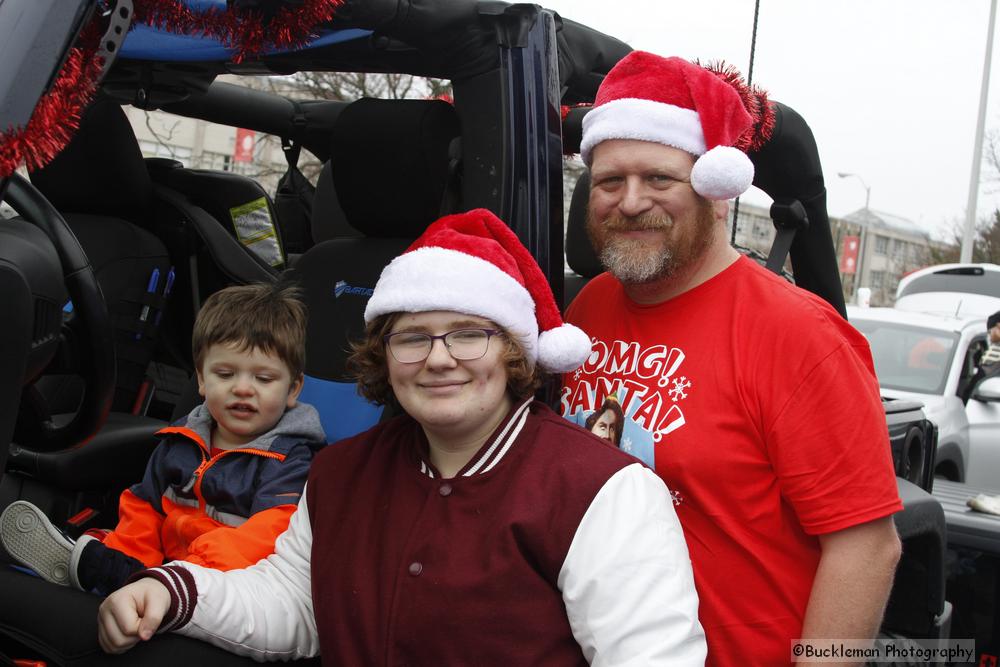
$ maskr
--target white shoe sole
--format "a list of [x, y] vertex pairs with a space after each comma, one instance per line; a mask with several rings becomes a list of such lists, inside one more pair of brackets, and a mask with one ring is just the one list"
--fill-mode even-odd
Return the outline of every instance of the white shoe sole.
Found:
[[61, 534], [38, 508], [26, 501], [14, 501], [0, 516], [0, 537], [7, 552], [15, 559], [32, 569], [47, 581], [66, 586], [71, 585], [70, 576], [70, 561], [74, 546], [73, 542]]

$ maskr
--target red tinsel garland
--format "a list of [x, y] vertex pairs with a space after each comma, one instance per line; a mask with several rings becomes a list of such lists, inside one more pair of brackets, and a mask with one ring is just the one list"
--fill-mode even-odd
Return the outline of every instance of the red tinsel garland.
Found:
[[78, 127], [81, 112], [89, 102], [94, 92], [102, 64], [101, 60], [95, 56], [95, 49], [85, 49], [73, 47], [52, 88], [40, 98], [29, 121], [24, 128], [0, 134], [0, 177], [9, 176], [23, 163], [30, 171], [44, 166], [67, 145]]
[[316, 26], [332, 19], [336, 9], [344, 0], [305, 0], [294, 9], [283, 8], [265, 25], [259, 12], [247, 11], [211, 9], [204, 12], [194, 12], [179, 0], [135, 0], [135, 20], [162, 29], [181, 34], [200, 34], [217, 39], [225, 45], [235, 50], [233, 62], [238, 62], [269, 49], [285, 49], [300, 46], [307, 42]]
[[767, 93], [756, 86], [748, 86], [739, 72], [735, 67], [721, 62], [716, 62], [703, 67], [711, 72], [735, 89], [738, 94], [744, 106], [752, 118], [753, 124], [740, 138], [735, 147], [747, 151], [756, 151], [765, 145], [770, 138], [775, 124], [775, 113], [773, 107], [769, 104]]
[[[282, 8], [265, 24], [260, 12], [229, 9], [194, 12], [179, 0], [134, 0], [134, 23], [143, 23], [178, 34], [199, 34], [216, 39], [235, 51], [232, 61], [237, 62], [271, 49], [287, 49], [301, 46], [308, 42], [316, 26], [331, 19], [342, 0], [305, 0], [294, 9]], [[101, 17], [98, 11], [92, 21], [81, 34], [49, 91], [39, 99], [28, 123], [22, 128], [11, 128], [0, 134], [0, 178], [10, 175], [23, 163], [30, 171], [44, 166], [68, 144], [78, 126], [80, 115], [95, 93], [103, 62], [95, 56], [100, 30]]]

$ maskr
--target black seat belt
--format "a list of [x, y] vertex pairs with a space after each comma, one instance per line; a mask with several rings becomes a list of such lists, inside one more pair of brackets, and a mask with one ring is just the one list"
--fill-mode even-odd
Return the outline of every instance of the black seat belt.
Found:
[[295, 110], [293, 121], [294, 132], [291, 136], [281, 137], [282, 150], [287, 163], [287, 170], [277, 184], [274, 201], [285, 249], [287, 254], [300, 254], [312, 246], [311, 223], [312, 200], [315, 188], [297, 167], [302, 145], [300, 134], [305, 126], [305, 118], [298, 103], [292, 100]]
[[798, 199], [793, 199], [786, 201], [775, 201], [770, 208], [770, 216], [775, 227], [776, 234], [766, 262], [766, 269], [782, 276], [782, 270], [797, 231], [808, 227], [808, 217], [804, 206]]

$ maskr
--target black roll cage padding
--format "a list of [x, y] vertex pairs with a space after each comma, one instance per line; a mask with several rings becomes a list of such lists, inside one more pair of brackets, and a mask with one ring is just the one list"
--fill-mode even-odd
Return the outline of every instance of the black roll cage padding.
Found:
[[27, 220], [43, 231], [53, 244], [61, 263], [65, 285], [74, 306], [71, 318], [71, 326], [81, 341], [80, 372], [85, 381], [85, 390], [79, 408], [68, 423], [57, 427], [50, 420], [41, 423], [29, 446], [38, 451], [54, 451], [78, 445], [94, 435], [106, 421], [112, 402], [116, 379], [116, 361], [114, 351], [112, 325], [102, 293], [89, 261], [79, 242], [59, 213], [34, 186], [18, 174], [12, 174], [9, 179], [4, 199]]
[[627, 44], [613, 37], [606, 35], [574, 21], [556, 15], [559, 73], [563, 103], [569, 105], [587, 102], [592, 102], [604, 77], [611, 68], [632, 50]]
[[846, 319], [846, 309], [826, 206], [826, 191], [818, 152], [813, 134], [803, 118], [792, 108], [782, 103], [771, 101], [775, 111], [775, 127], [770, 141], [758, 151], [749, 154], [755, 168], [754, 184], [777, 202], [800, 201], [805, 210], [810, 225], [798, 231], [790, 244], [790, 254], [796, 284], [828, 301]]
[[160, 106], [163, 111], [180, 116], [195, 118], [228, 126], [240, 127], [280, 137], [288, 137], [308, 150], [323, 162], [330, 158], [329, 137], [340, 113], [351, 102], [326, 100], [293, 101], [278, 94], [255, 90], [220, 81], [214, 81], [205, 93], [193, 95], [181, 101]]

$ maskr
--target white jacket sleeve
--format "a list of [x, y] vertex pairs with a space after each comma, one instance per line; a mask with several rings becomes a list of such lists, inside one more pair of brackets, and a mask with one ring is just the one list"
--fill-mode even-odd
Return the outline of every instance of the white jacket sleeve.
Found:
[[668, 491], [661, 479], [638, 462], [619, 471], [599, 491], [578, 526], [558, 579], [572, 631], [588, 662], [596, 667], [630, 667], [666, 665], [673, 667], [704, 666], [707, 650], [704, 633], [698, 619], [698, 602], [687, 546]]
[[175, 631], [179, 634], [201, 639], [231, 652], [261, 661], [287, 660], [318, 655], [319, 645], [311, 595], [310, 563], [312, 536], [305, 492], [296, 511], [292, 516], [288, 528], [276, 540], [275, 553], [248, 568], [223, 572], [188, 563], [175, 562], [160, 571], [185, 569], [191, 576], [179, 576], [175, 570], [170, 576], [174, 595], [180, 598], [178, 607], [182, 610], [195, 606], [189, 620]]

